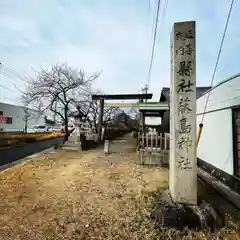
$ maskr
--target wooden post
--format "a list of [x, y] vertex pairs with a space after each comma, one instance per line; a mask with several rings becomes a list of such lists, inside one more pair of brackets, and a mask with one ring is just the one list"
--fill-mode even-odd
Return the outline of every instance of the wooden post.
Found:
[[171, 83], [170, 106], [170, 132], [171, 136], [170, 149], [170, 184], [170, 192], [173, 200], [180, 203], [197, 205], [197, 172], [196, 149], [196, 72], [195, 33], [195, 24], [194, 20], [189, 22], [183, 22], [175, 23], [173, 27], [171, 39]]

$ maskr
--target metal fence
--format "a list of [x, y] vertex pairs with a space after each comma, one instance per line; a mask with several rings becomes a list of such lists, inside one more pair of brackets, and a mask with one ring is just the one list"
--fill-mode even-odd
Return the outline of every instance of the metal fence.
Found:
[[140, 164], [153, 165], [160, 165], [160, 166], [168, 164], [169, 160], [170, 140], [170, 135], [169, 133], [165, 133], [149, 132], [151, 133], [139, 134], [138, 139], [138, 159], [140, 163]]
[[155, 132], [157, 133], [150, 133], [140, 134], [138, 135], [139, 143], [139, 147], [142, 148], [152, 150], [169, 150], [170, 148], [170, 134], [168, 133], [159, 133]]

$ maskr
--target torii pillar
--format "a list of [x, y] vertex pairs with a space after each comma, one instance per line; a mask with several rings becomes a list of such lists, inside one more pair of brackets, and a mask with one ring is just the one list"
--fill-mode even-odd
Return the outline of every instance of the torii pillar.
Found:
[[100, 103], [99, 118], [98, 129], [97, 142], [100, 142], [102, 139], [101, 140], [102, 136], [102, 125], [104, 113], [104, 98], [100, 98], [100, 102], [99, 105]]
[[196, 63], [195, 40], [195, 21], [190, 21], [188, 22], [182, 22], [174, 23], [171, 38], [171, 83], [170, 106], [170, 132], [171, 136], [170, 147], [170, 168], [169, 185], [170, 191], [173, 201], [180, 203], [193, 205], [197, 205], [197, 169], [196, 146]]

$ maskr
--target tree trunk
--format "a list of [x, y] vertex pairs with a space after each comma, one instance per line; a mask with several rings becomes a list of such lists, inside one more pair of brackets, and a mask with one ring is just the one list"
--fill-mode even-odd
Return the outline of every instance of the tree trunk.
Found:
[[98, 129], [98, 125], [96, 119], [94, 117], [93, 122], [93, 124], [96, 131], [97, 133]]
[[106, 133], [107, 127], [107, 123], [105, 123], [104, 126], [104, 130], [103, 139], [105, 140]]
[[24, 132], [27, 133], [28, 126], [28, 122], [26, 118], [25, 121]]

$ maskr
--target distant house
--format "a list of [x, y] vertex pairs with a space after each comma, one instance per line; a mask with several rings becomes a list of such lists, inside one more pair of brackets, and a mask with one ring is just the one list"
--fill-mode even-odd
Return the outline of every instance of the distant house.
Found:
[[[163, 133], [169, 133], [170, 131], [170, 112], [169, 110], [164, 112], [161, 122], [161, 126], [158, 128], [160, 129], [159, 131]], [[159, 102], [168, 102], [170, 105], [170, 88], [164, 87], [163, 86], [161, 93]], [[205, 92], [212, 88], [210, 87], [197, 87], [196, 90], [196, 98], [199, 99], [204, 92]]]

